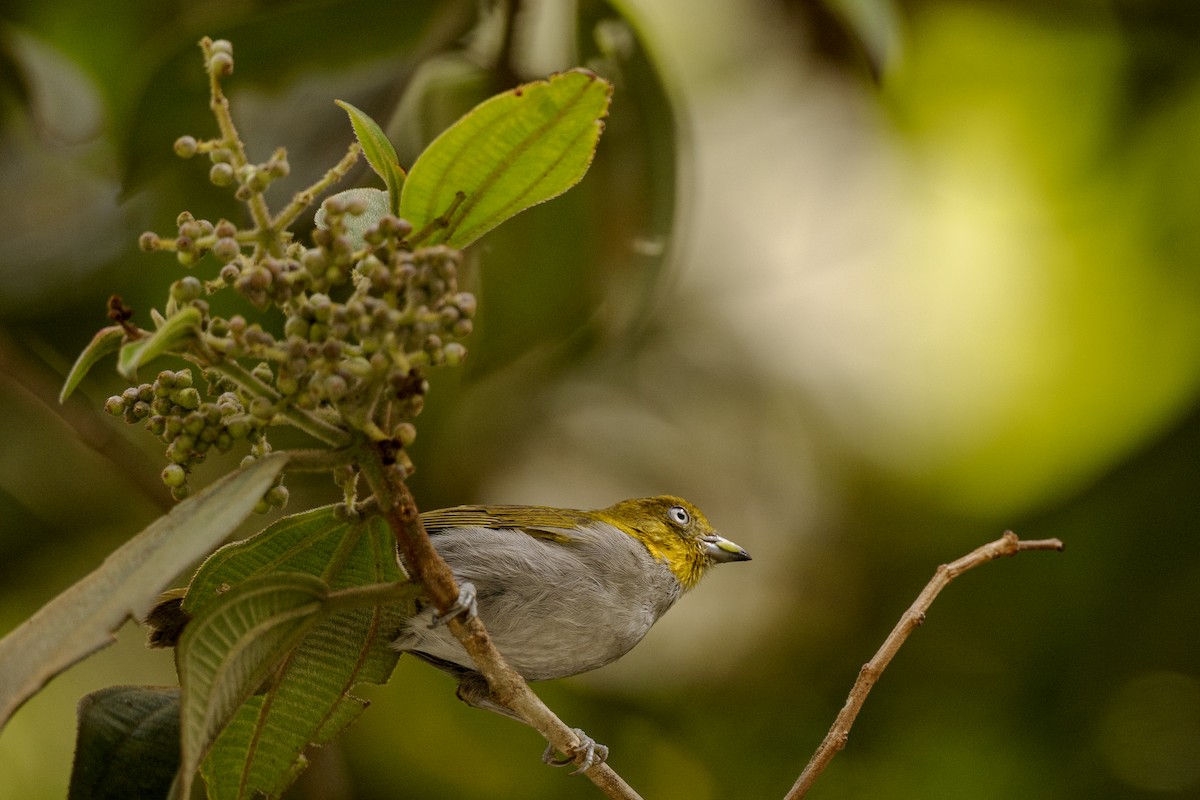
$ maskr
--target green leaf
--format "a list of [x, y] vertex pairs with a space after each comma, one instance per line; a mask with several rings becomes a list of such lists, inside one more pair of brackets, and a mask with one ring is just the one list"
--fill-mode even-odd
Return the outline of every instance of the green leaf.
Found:
[[304, 573], [276, 572], [253, 577], [233, 587], [212, 602], [206, 612], [194, 618], [183, 632], [177, 652], [181, 689], [181, 761], [177, 796], [187, 799], [196, 768], [215, 740], [245, 701], [255, 692], [319, 620], [328, 587], [320, 578]]
[[80, 354], [71, 369], [60, 393], [59, 402], [63, 403], [70, 395], [98, 360], [118, 349], [126, 333], [120, 325], [106, 327], [97, 332], [91, 341]]
[[79, 724], [75, 756], [69, 786], [68, 800], [160, 800], [167, 795], [179, 765], [180, 691], [177, 687], [113, 686], [90, 693], [80, 701], [78, 709]]
[[129, 618], [139, 619], [147, 613], [160, 593], [182, 572], [233, 531], [259, 502], [289, 458], [276, 453], [231, 474], [184, 501], [112, 553], [99, 568], [63, 592], [0, 641], [0, 727], [20, 705], [59, 672], [114, 641], [113, 632]]
[[118, 361], [118, 372], [124, 377], [131, 380], [136, 379], [137, 369], [160, 355], [176, 350], [183, 344], [200, 333], [201, 313], [196, 307], [189, 306], [167, 318], [159, 328], [148, 336], [129, 343], [122, 347]]
[[415, 162], [402, 189], [400, 215], [411, 223], [419, 234], [427, 230], [426, 243], [462, 248], [502, 222], [530, 206], [551, 199], [579, 182], [591, 164], [611, 98], [612, 85], [586, 70], [574, 70], [517, 88], [483, 102], [437, 138]]
[[357, 139], [369, 164], [384, 181], [388, 192], [390, 213], [399, 214], [400, 195], [405, 176], [394, 147], [378, 124], [369, 116], [354, 106], [338, 99], [335, 103], [348, 113]]
[[[408, 600], [397, 604], [359, 608], [327, 614], [291, 654], [265, 693], [249, 698], [218, 738], [201, 768], [212, 798], [250, 798], [257, 792], [276, 798], [304, 768], [304, 751], [309, 745], [326, 743], [358, 717], [367, 704], [350, 693], [356, 683], [386, 683], [399, 655], [388, 646], [412, 611], [418, 587], [410, 584]], [[334, 590], [404, 580], [404, 575], [396, 561], [394, 537], [385, 522], [377, 516], [356, 524], [337, 517], [333, 505], [283, 519], [252, 538], [223, 547], [208, 559], [194, 577], [182, 606], [187, 613], [200, 616], [221, 596], [221, 590], [276, 571], [301, 572], [318, 576]]]

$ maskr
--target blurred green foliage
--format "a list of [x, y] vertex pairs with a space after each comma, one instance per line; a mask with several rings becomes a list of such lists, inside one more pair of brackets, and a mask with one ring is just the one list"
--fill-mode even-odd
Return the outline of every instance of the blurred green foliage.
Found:
[[[281, 193], [302, 186], [338, 159], [353, 135], [334, 98], [346, 99], [384, 124], [406, 167], [422, 144], [485, 96], [553, 70], [588, 65], [617, 84], [612, 114], [593, 169], [576, 190], [491, 232], [474, 247], [470, 281], [481, 307], [466, 369], [436, 378], [417, 440], [414, 491], [423, 508], [483, 501], [591, 506], [663, 490], [687, 496], [756, 557], [748, 569], [710, 579], [619, 665], [537, 689], [564, 718], [613, 748], [612, 765], [648, 797], [781, 797], [823, 734], [860, 667], [937, 565], [1013, 527], [1025, 538], [1063, 537], [1065, 555], [1029, 554], [975, 571], [949, 587], [873, 693], [845, 749], [811, 797], [1194, 797], [1200, 790], [1200, 468], [1200, 31], [1190, 1], [1031, 3], [674, 0], [603, 3], [527, 3], [511, 37], [467, 2], [117, 3], [98, 21], [88, 3], [6, 3], [0, 28], [0, 183], [7, 224], [0, 253], [0, 630], [8, 631], [169, 505], [153, 443], [100, 413], [116, 379], [102, 363], [61, 410], [53, 401], [70, 362], [104, 320], [104, 299], [115, 291], [143, 315], [179, 272], [172, 261], [135, 252], [142, 229], [169, 230], [178, 211], [232, 215], [234, 204], [170, 151], [178, 134], [206, 135], [211, 125], [195, 42], [204, 34], [233, 40], [238, 66], [229, 92], [254, 158], [286, 145], [294, 171]], [[594, 797], [593, 787], [540, 765], [537, 735], [458, 704], [446, 677], [404, 658], [389, 686], [370, 689], [373, 706], [337, 745], [322, 749], [292, 797]], [[170, 655], [146, 651], [132, 626], [118, 644], [59, 677], [0, 733], [0, 799], [64, 796], [78, 697], [105, 684], [173, 682]], [[335, 498], [332, 486], [295, 482], [291, 511]], [[365, 167], [352, 180], [379, 186]]]

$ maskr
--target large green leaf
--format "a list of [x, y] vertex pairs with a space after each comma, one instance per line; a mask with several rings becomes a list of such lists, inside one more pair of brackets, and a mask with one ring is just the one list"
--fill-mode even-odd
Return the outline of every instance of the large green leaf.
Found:
[[166, 796], [179, 766], [180, 691], [177, 687], [113, 686], [88, 694], [80, 701], [78, 709], [79, 723], [76, 749], [69, 787], [68, 800], [160, 800]]
[[188, 799], [195, 770], [219, 734], [244, 702], [256, 691], [318, 621], [329, 587], [317, 577], [303, 573], [276, 572], [253, 577], [231, 588], [211, 603], [206, 613], [192, 620], [182, 635], [177, 652], [181, 689], [181, 763], [177, 797]]
[[[216, 741], [201, 768], [212, 798], [250, 798], [257, 792], [276, 798], [304, 768], [304, 751], [309, 745], [326, 743], [357, 718], [367, 703], [350, 693], [356, 683], [385, 683], [399, 655], [388, 646], [412, 608], [417, 589], [413, 584], [406, 603], [366, 607], [332, 613], [322, 618], [293, 651], [262, 693], [246, 700]], [[247, 541], [233, 543], [213, 554], [194, 577], [183, 606], [185, 611], [200, 618], [225, 589], [279, 570], [317, 575], [334, 590], [404, 580], [396, 559], [394, 538], [385, 522], [376, 516], [358, 524], [339, 519], [331, 506], [283, 519]]]
[[113, 641], [113, 633], [127, 618], [143, 618], [159, 594], [183, 571], [233, 531], [260, 501], [288, 460], [284, 453], [267, 457], [229, 475], [186, 500], [112, 553], [101, 566], [54, 599], [0, 641], [0, 726], [29, 697], [56, 674]]
[[417, 231], [430, 230], [423, 243], [464, 247], [514, 214], [557, 196], [579, 182], [591, 164], [611, 99], [612, 85], [587, 70], [574, 70], [503, 93], [480, 104], [430, 144], [413, 165], [401, 193], [400, 215], [412, 223]]

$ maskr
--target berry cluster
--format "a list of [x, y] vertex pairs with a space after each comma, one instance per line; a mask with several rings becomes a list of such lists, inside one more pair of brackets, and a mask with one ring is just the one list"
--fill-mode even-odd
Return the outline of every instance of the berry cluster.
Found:
[[[259, 406], [247, 410], [235, 391], [220, 391], [224, 381], [215, 375], [208, 385], [209, 394], [219, 393], [215, 401], [204, 401], [194, 383], [191, 369], [184, 369], [177, 372], [166, 370], [159, 373], [155, 381], [126, 389], [121, 395], [110, 397], [104, 406], [106, 411], [131, 423], [144, 422], [147, 429], [167, 445], [166, 456], [171, 463], [163, 470], [162, 479], [177, 500], [190, 494], [187, 479], [191, 467], [202, 462], [210, 451], [228, 452], [238, 440], [251, 442], [252, 459], [270, 452], [264, 434], [271, 417], [270, 409]], [[277, 483], [264, 498], [264, 511], [271, 506], [281, 507], [287, 502], [287, 489]]]
[[[404, 451], [416, 437], [412, 420], [421, 412], [427, 387], [423, 369], [461, 363], [467, 352], [460, 341], [472, 331], [476, 299], [458, 288], [461, 252], [441, 246], [414, 248], [408, 239], [420, 240], [409, 223], [389, 214], [368, 213], [367, 204], [353, 191], [325, 199], [310, 246], [293, 241], [290, 225], [312, 199], [344, 174], [359, 156], [357, 146], [319, 183], [297, 194], [290, 205], [278, 214], [269, 214], [263, 194], [273, 181], [288, 174], [287, 154], [281, 149], [263, 164], [250, 164], [227, 116], [221, 138], [201, 141], [186, 135], [175, 142], [175, 152], [187, 159], [204, 152], [213, 163], [208, 177], [217, 186], [236, 186], [235, 196], [245, 201], [251, 223], [243, 228], [224, 218], [214, 222], [183, 212], [176, 221], [176, 236], [167, 238], [148, 231], [139, 239], [143, 250], [173, 252], [182, 266], [213, 277], [185, 276], [173, 283], [161, 322], [183, 312], [198, 320], [194, 333], [171, 350], [202, 369], [211, 401], [202, 399], [189, 370], [161, 372], [154, 383], [134, 386], [107, 401], [106, 410], [131, 422], [141, 422], [167, 445], [169, 464], [162, 476], [176, 498], [187, 496], [189, 472], [213, 449], [223, 453], [240, 440], [249, 440], [253, 456], [270, 452], [265, 433], [270, 425], [291, 424], [338, 448], [358, 440], [392, 443], [397, 469], [408, 474], [413, 466]], [[279, 311], [252, 323], [240, 314], [226, 318], [212, 313], [207, 297], [230, 288], [257, 312]], [[232, 71], [232, 53], [226, 42], [213, 42], [207, 52], [209, 73], [216, 78]], [[267, 507], [286, 501], [286, 490], [276, 485], [265, 499]], [[214, 79], [214, 108], [219, 118], [228, 111]], [[353, 479], [344, 475], [339, 482], [352, 489]]]

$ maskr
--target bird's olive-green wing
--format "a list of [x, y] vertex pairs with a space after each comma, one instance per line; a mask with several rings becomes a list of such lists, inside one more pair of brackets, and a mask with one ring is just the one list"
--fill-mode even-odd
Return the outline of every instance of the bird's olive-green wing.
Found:
[[575, 510], [525, 506], [458, 506], [450, 508], [424, 512], [420, 515], [427, 531], [432, 535], [448, 529], [469, 527], [522, 530], [529, 535], [566, 542], [571, 540], [567, 532], [595, 521], [588, 513]]

